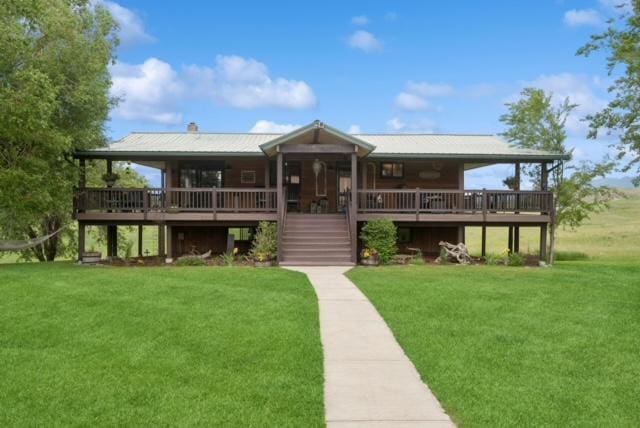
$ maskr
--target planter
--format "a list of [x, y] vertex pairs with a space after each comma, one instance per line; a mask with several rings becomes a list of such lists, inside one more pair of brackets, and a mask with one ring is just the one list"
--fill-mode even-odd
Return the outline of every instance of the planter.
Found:
[[269, 267], [273, 266], [273, 261], [271, 260], [260, 261], [254, 260], [254, 267]]
[[98, 264], [101, 260], [101, 253], [99, 252], [95, 252], [91, 251], [93, 252], [86, 252], [82, 253], [81, 258], [81, 262], [82, 264], [93, 265]]
[[166, 209], [167, 214], [168, 213], [178, 213], [180, 212], [180, 208], [178, 207], [170, 207]]
[[361, 264], [365, 266], [378, 266], [380, 263], [380, 259], [378, 258], [368, 257], [370, 258], [362, 258], [361, 260]]

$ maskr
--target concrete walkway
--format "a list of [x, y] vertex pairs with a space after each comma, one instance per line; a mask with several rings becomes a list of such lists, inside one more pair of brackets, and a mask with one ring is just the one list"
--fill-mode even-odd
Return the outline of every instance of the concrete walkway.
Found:
[[288, 269], [307, 274], [319, 298], [321, 336], [324, 353], [326, 422], [328, 427], [455, 427], [452, 422], [428, 387], [422, 382], [415, 368], [398, 344], [390, 330], [373, 306], [354, 284], [343, 275], [350, 267], [288, 267]]

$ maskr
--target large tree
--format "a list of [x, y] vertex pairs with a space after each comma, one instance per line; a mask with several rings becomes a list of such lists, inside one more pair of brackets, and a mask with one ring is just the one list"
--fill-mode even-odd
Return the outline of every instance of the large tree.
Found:
[[[506, 104], [508, 111], [499, 119], [508, 127], [502, 135], [511, 143], [522, 148], [541, 150], [558, 153], [567, 153], [565, 124], [568, 116], [576, 106], [566, 99], [558, 105], [554, 105], [551, 94], [546, 94], [542, 89], [532, 88], [525, 88], [521, 93], [518, 101]], [[583, 162], [566, 168], [573, 172], [565, 177], [565, 168], [558, 164], [550, 171], [548, 188], [554, 195], [555, 212], [550, 228], [550, 237], [549, 262], [553, 263], [558, 226], [576, 228], [593, 212], [604, 209], [615, 194], [613, 190], [605, 186], [597, 187], [592, 184], [593, 179], [605, 175], [613, 169], [613, 164], [607, 161], [597, 164]], [[524, 165], [523, 172], [537, 189], [541, 189], [541, 165]]]
[[623, 170], [628, 171], [635, 166], [636, 170], [635, 184], [640, 186], [640, 0], [620, 0], [617, 8], [620, 12], [617, 18], [609, 21], [609, 26], [605, 32], [591, 36], [590, 42], [578, 50], [577, 55], [588, 56], [597, 51], [604, 51], [607, 56], [607, 72], [614, 79], [608, 90], [614, 97], [602, 111], [587, 117], [590, 123], [590, 138], [597, 138], [601, 130], [620, 138], [617, 147], [619, 161], [624, 159]]
[[[4, 0], [0, 9], [0, 150], [0, 235], [14, 239], [47, 234], [70, 222], [72, 193], [79, 171], [71, 156], [75, 150], [93, 148], [106, 144], [104, 126], [113, 101], [109, 96], [110, 78], [108, 67], [113, 60], [117, 40], [114, 35], [115, 25], [113, 19], [105, 9], [87, 0]], [[52, 260], [64, 251], [62, 240], [56, 237], [35, 255], [41, 260]]]

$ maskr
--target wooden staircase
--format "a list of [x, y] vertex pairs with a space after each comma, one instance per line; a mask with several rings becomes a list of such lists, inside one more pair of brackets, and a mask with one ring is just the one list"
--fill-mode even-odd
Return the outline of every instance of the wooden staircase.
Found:
[[347, 217], [343, 214], [309, 214], [289, 213], [286, 217], [285, 227], [281, 243], [282, 247], [282, 256], [281, 265], [306, 265], [310, 266], [353, 265], [351, 258], [351, 244]]

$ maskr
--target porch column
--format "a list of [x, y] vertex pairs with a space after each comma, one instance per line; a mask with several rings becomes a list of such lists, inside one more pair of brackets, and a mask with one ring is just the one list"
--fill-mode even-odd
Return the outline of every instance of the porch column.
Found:
[[547, 191], [548, 189], [548, 167], [547, 169], [548, 164], [547, 162], [543, 162], [542, 164], [541, 162], [541, 174], [540, 187], [542, 191]]
[[172, 226], [168, 225], [166, 227], [166, 246], [167, 244], [166, 253], [166, 257], [165, 262], [168, 263], [172, 263], [174, 257], [172, 237], [173, 233], [172, 232]]
[[357, 216], [358, 202], [357, 197], [358, 193], [357, 184], [357, 153], [355, 152], [351, 154], [351, 191], [350, 222], [351, 238], [352, 262], [357, 263]]
[[483, 224], [481, 230], [482, 228], [481, 235], [481, 256], [484, 257], [486, 256], [486, 225]]
[[165, 226], [161, 224], [162, 225], [158, 225], [158, 256], [162, 258], [165, 254], [165, 229], [164, 231]]
[[[117, 257], [117, 250], [118, 246], [117, 239], [117, 225], [107, 225], [107, 257]], [[107, 159], [106, 164], [106, 170], [107, 174], [111, 174], [113, 171], [113, 165], [111, 159]], [[112, 185], [108, 184], [107, 185], [108, 188], [112, 187]]]
[[284, 210], [286, 210], [286, 204], [283, 197], [283, 154], [279, 151], [277, 154], [277, 199], [278, 239], [278, 262], [281, 262], [283, 253], [282, 250], [282, 232], [284, 229], [284, 225], [282, 224], [284, 215]]
[[82, 259], [82, 255], [85, 251], [85, 239], [86, 235], [85, 224], [82, 222], [78, 222], [78, 261], [80, 262]]
[[508, 229], [508, 245], [509, 253], [515, 252], [514, 251], [514, 247], [513, 242], [514, 244], [513, 236], [514, 232], [514, 228], [513, 226], [509, 226]]
[[268, 159], [265, 160], [265, 165], [264, 170], [265, 172], [264, 177], [265, 189], [271, 188], [270, 187], [270, 160]]
[[[521, 189], [521, 165], [518, 161], [515, 165], [514, 182], [514, 190], [519, 192]], [[513, 251], [519, 254], [520, 250], [520, 226], [514, 226], [513, 235]], [[515, 213], [518, 215], [519, 211], [518, 209], [520, 205], [520, 195], [516, 193], [516, 209]]]
[[142, 225], [138, 225], [138, 257], [142, 257], [143, 255], [143, 227]]
[[540, 248], [539, 252], [541, 261], [546, 261], [547, 259], [547, 224], [544, 224], [540, 226]]
[[83, 209], [86, 205], [86, 198], [84, 193], [84, 189], [86, 186], [86, 162], [84, 158], [80, 158], [79, 161], [79, 176], [78, 187], [79, 191], [74, 194], [74, 207], [75, 211], [74, 214], [74, 218], [76, 218], [76, 213], [85, 211]]

